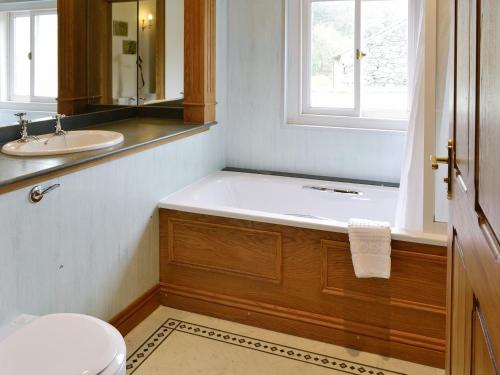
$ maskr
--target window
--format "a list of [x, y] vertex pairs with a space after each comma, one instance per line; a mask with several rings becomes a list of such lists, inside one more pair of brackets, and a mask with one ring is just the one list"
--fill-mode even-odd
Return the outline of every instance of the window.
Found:
[[409, 114], [409, 68], [412, 57], [409, 53], [409, 31], [408, 0], [290, 0], [288, 12], [288, 29], [287, 102], [288, 122], [298, 124], [405, 130]]
[[57, 15], [56, 10], [39, 10], [35, 11], [9, 12], [9, 38], [8, 95], [8, 100], [16, 102], [55, 102], [57, 95], [58, 50], [57, 45]]

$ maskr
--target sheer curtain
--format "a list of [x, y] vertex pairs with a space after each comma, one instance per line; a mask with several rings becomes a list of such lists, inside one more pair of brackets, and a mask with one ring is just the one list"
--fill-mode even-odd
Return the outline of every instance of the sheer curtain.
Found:
[[402, 166], [400, 188], [396, 212], [396, 227], [414, 231], [423, 231], [423, 209], [424, 205], [423, 188], [423, 175], [425, 163], [424, 148], [424, 93], [425, 55], [424, 0], [409, 0], [409, 43], [410, 57], [413, 53], [410, 65], [410, 78], [409, 86], [411, 106], [405, 153]]

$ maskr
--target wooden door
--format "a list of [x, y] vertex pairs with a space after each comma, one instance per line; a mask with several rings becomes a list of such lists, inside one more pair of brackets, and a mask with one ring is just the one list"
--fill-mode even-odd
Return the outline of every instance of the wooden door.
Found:
[[496, 0], [453, 0], [453, 7], [455, 18], [455, 63], [454, 122], [451, 130], [454, 149], [451, 162], [452, 174], [452, 193], [451, 208], [448, 280], [448, 294], [449, 308], [447, 374], [499, 375], [500, 353], [500, 135], [500, 2]]

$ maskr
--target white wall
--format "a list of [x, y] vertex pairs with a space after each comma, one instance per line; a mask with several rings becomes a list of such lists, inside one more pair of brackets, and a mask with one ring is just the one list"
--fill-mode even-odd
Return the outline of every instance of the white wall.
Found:
[[61, 188], [52, 192], [40, 203], [36, 205], [27, 202], [28, 188], [0, 195], [0, 327], [21, 313], [42, 314], [57, 312], [75, 312], [91, 314], [108, 320], [159, 281], [158, 222], [156, 206], [161, 198], [182, 187], [225, 165], [224, 138], [225, 110], [227, 106], [225, 65], [226, 27], [225, 0], [218, 0], [218, 43], [217, 56], [220, 62], [218, 66], [218, 119], [220, 124], [207, 132], [48, 181], [43, 184], [60, 183]]
[[227, 165], [233, 167], [260, 169], [393, 182], [399, 182], [401, 160], [405, 145], [405, 134], [373, 131], [307, 128], [284, 125], [283, 106], [283, 82], [284, 72], [283, 55], [284, 9], [282, 0], [230, 0], [228, 4], [228, 87]]

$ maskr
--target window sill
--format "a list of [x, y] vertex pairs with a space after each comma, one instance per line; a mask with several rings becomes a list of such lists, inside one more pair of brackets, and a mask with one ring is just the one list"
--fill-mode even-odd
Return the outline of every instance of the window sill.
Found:
[[323, 115], [304, 114], [297, 116], [286, 118], [286, 125], [301, 127], [308, 127], [326, 129], [340, 129], [365, 130], [399, 132], [406, 132], [408, 128], [408, 120], [384, 119], [360, 117], [337, 116]]
[[0, 109], [26, 110], [31, 111], [40, 111], [57, 112], [57, 102], [50, 103], [36, 102], [28, 102], [6, 101], [0, 101]]

